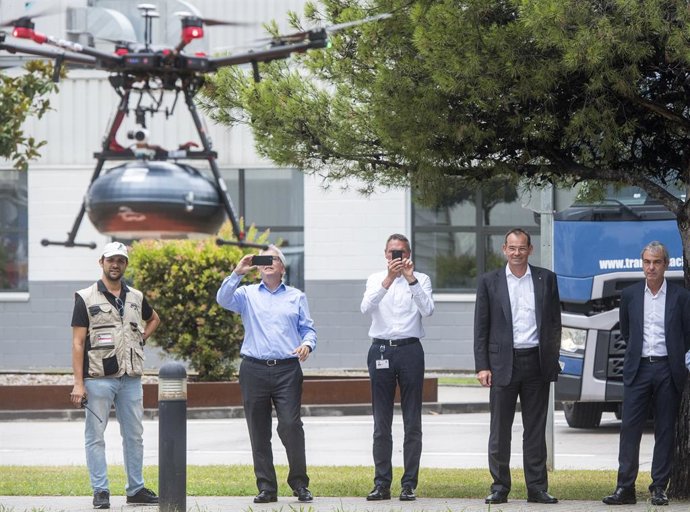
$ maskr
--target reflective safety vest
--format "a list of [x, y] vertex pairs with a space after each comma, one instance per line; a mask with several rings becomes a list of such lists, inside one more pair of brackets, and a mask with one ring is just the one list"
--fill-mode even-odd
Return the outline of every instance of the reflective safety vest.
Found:
[[144, 351], [142, 309], [143, 293], [128, 286], [124, 303], [124, 312], [121, 317], [119, 310], [109, 302], [104, 294], [98, 290], [98, 282], [77, 292], [84, 300], [89, 318], [88, 339], [85, 349], [86, 369], [85, 378], [108, 377], [120, 377], [125, 374], [132, 376], [142, 376], [144, 368]]

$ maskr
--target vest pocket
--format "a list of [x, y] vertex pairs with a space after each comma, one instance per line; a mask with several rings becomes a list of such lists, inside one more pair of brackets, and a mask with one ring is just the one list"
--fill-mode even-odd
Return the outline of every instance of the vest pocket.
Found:
[[132, 369], [132, 376], [138, 376], [143, 375], [144, 369], [144, 352], [142, 348], [134, 346], [130, 350], [131, 361]]
[[[89, 366], [89, 377], [102, 377], [117, 374], [119, 371], [119, 366], [114, 348], [114, 345], [110, 347], [99, 347], [89, 350], [88, 354]], [[103, 351], [107, 349], [107, 353]]]
[[103, 365], [104, 375], [106, 376], [110, 375], [117, 374], [119, 370], [119, 367], [116, 355], [113, 355], [109, 357], [103, 358]]
[[138, 342], [140, 346], [144, 346], [145, 342], [143, 339], [144, 328], [140, 326], [137, 322], [130, 322], [130, 328], [134, 337]]
[[100, 349], [113, 348], [115, 342], [114, 335], [115, 325], [101, 325], [92, 327], [91, 340], [91, 347], [95, 349]]

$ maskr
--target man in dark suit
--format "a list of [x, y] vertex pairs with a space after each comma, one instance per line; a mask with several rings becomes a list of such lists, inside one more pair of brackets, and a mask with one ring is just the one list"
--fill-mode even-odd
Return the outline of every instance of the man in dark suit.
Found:
[[561, 312], [556, 276], [552, 271], [527, 264], [533, 250], [530, 235], [522, 229], [513, 229], [507, 233], [502, 250], [507, 260], [507, 266], [482, 275], [478, 278], [474, 330], [474, 349], [477, 378], [482, 385], [490, 388], [489, 469], [493, 479], [491, 493], [484, 501], [488, 504], [506, 503], [511, 486], [510, 464], [511, 433], [518, 395], [520, 399], [524, 432], [523, 439], [523, 462], [529, 502], [551, 504], [559, 501], [549, 494], [546, 465], [547, 453], [545, 435], [550, 383], [556, 380], [560, 370], [558, 362], [561, 338]]
[[670, 478], [676, 423], [681, 397], [688, 375], [685, 365], [686, 352], [690, 349], [690, 294], [683, 288], [666, 281], [664, 276], [669, 264], [669, 256], [666, 248], [657, 241], [647, 244], [641, 254], [645, 281], [623, 289], [620, 306], [620, 333], [626, 344], [623, 372], [624, 387], [619, 452], [619, 467], [616, 491], [602, 500], [609, 505], [636, 504], [635, 483], [639, 468], [639, 449], [644, 426], [649, 416], [650, 407], [653, 407], [655, 443], [651, 471], [652, 481], [650, 488], [652, 506], [667, 505], [666, 488]]

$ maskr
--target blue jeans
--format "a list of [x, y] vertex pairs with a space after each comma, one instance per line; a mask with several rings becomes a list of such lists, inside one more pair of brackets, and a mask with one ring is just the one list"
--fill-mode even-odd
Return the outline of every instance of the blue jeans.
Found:
[[[90, 475], [91, 485], [94, 491], [109, 490], [105, 449], [104, 432], [107, 425], [111, 406], [115, 405], [116, 416], [120, 426], [120, 431], [123, 441], [123, 450], [124, 466], [127, 478], [126, 493], [130, 497], [144, 487], [143, 474], [143, 389], [140, 377], [132, 377], [125, 375], [119, 378], [99, 378], [85, 379], [85, 385], [89, 407], [95, 414], [86, 409], [85, 430], [85, 438], [86, 460]], [[102, 423], [94, 416], [96, 415], [101, 419]]]

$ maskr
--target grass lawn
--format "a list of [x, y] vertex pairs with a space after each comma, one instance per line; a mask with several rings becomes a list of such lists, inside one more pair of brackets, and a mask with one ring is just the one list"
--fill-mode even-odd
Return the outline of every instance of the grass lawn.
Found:
[[[83, 466], [0, 466], [0, 495], [91, 495], [87, 469]], [[216, 466], [187, 466], [187, 495], [192, 496], [250, 496], [256, 494], [253, 470], [249, 465], [220, 465]], [[483, 498], [489, 493], [490, 477], [487, 469], [453, 469], [421, 468], [418, 490], [419, 496], [445, 498]], [[311, 480], [310, 489], [318, 496], [346, 497], [351, 496], [365, 496], [372, 488], [373, 468], [360, 466], [313, 466], [308, 469]], [[549, 490], [561, 500], [597, 500], [611, 492], [615, 488], [616, 471], [574, 470], [558, 470], [549, 475]], [[124, 472], [122, 466], [109, 466], [111, 490], [114, 495], [124, 495]], [[510, 496], [515, 499], [527, 498], [522, 470], [514, 470], [513, 475], [514, 487]], [[158, 490], [158, 466], [146, 466], [144, 476], [148, 487]], [[280, 495], [287, 495], [289, 490], [285, 482], [287, 475], [287, 466], [277, 466]], [[640, 473], [637, 484], [641, 499], [646, 499], [650, 476]], [[393, 492], [397, 494], [401, 468], [395, 468]]]

